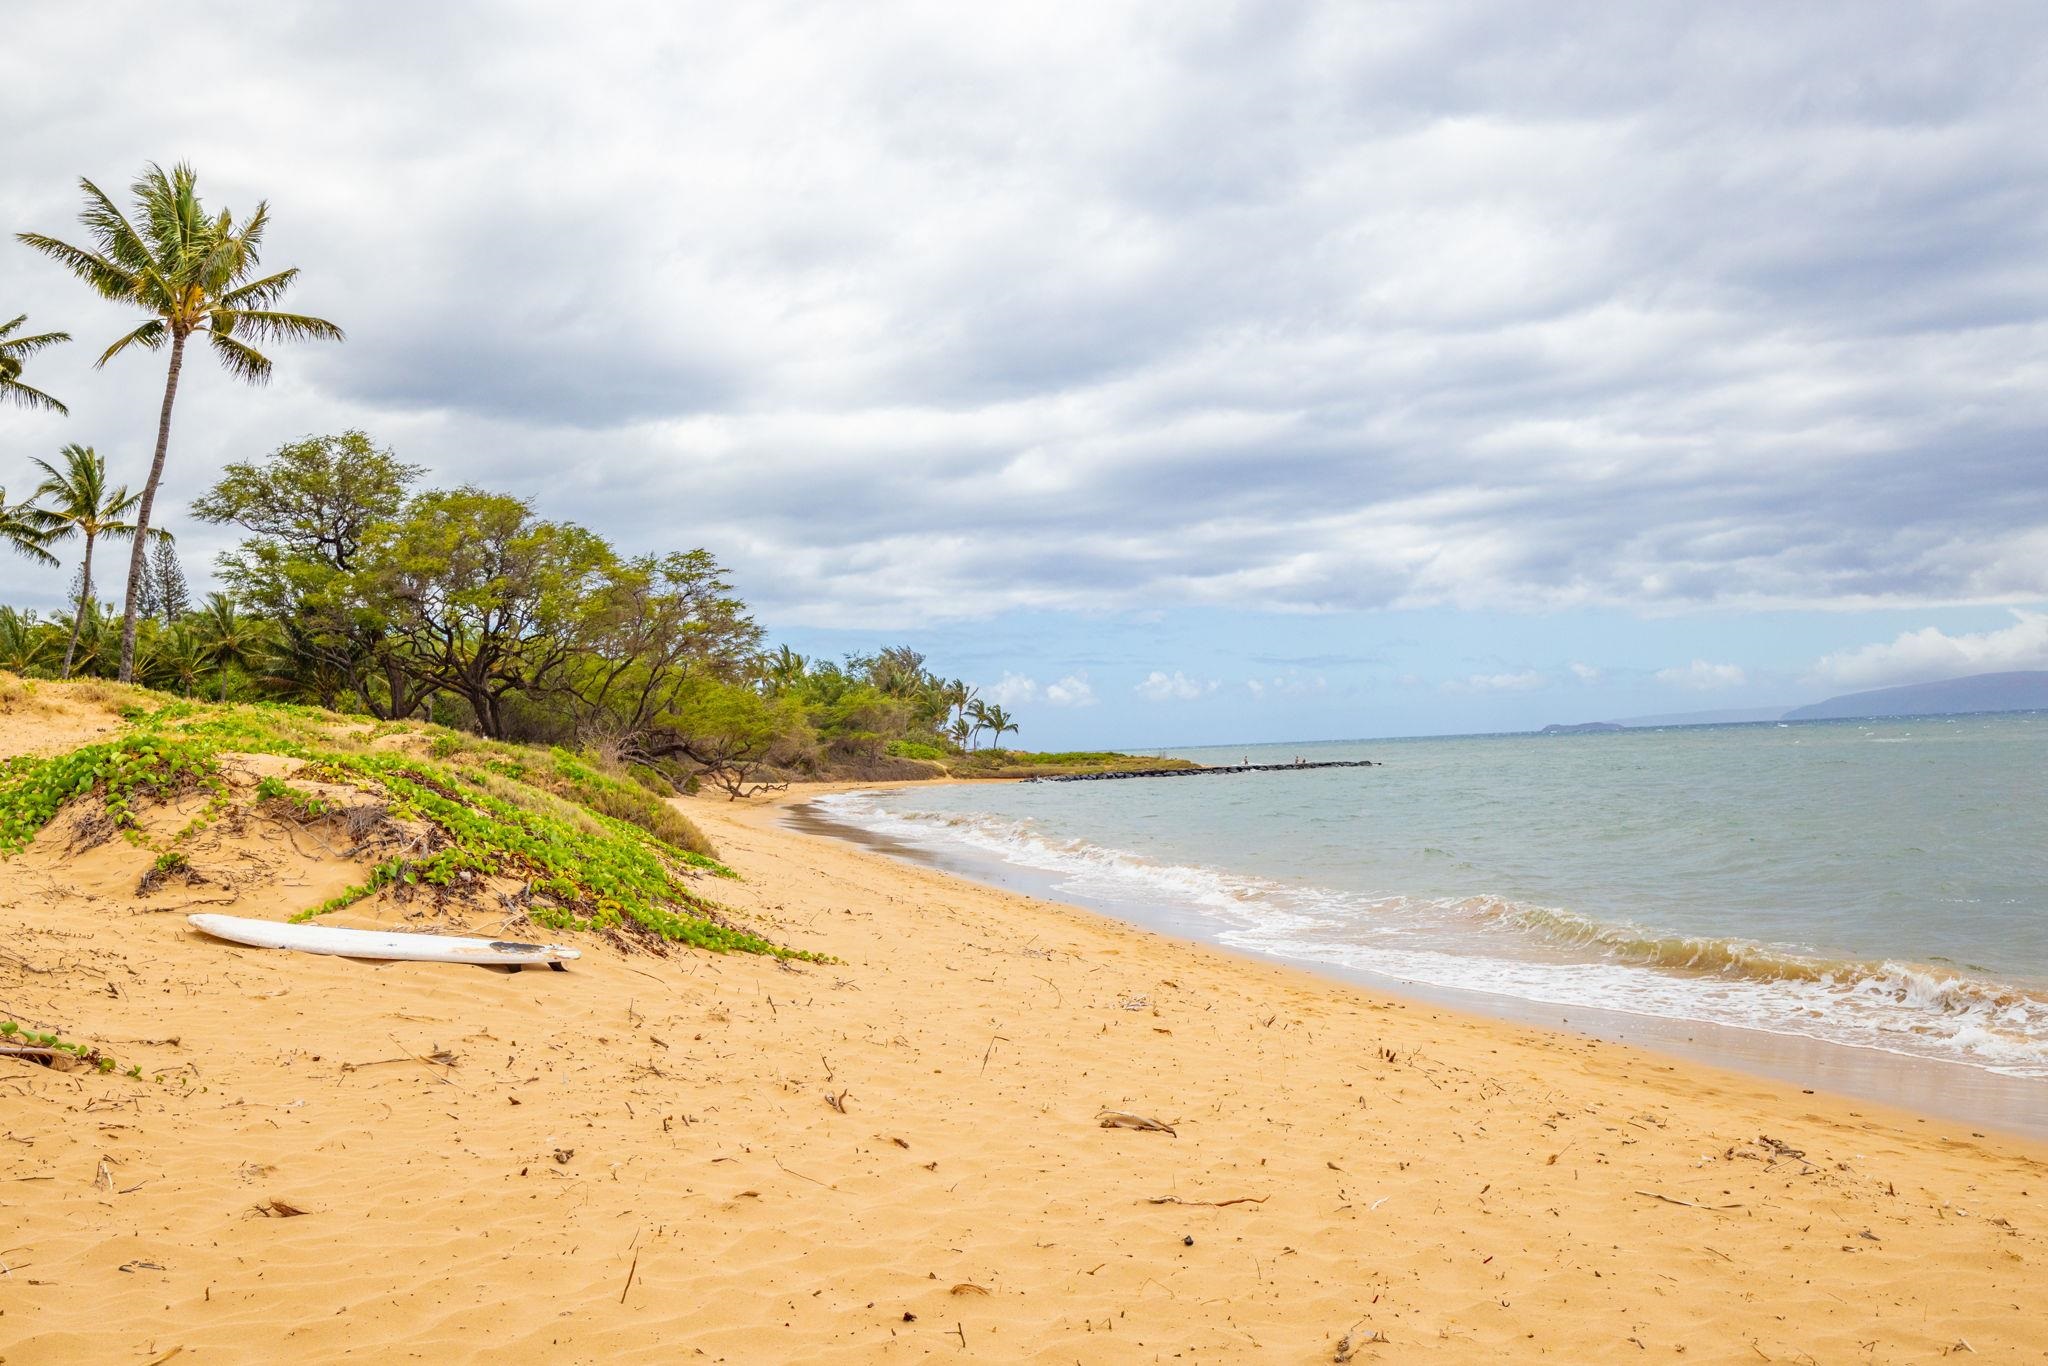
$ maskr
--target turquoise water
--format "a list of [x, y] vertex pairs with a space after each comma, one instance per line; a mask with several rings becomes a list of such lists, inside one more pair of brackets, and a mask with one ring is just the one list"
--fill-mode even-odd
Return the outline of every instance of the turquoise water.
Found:
[[1970, 1065], [2015, 1077], [2048, 1078], [2048, 714], [2003, 716], [1686, 728], [1566, 737], [1481, 736], [1176, 751], [1207, 763], [1373, 758], [1384, 767], [1110, 782], [960, 785], [835, 795], [817, 804], [828, 817], [934, 850], [951, 849], [1036, 870], [1058, 890], [1100, 904], [1164, 907], [1222, 944], [1439, 988], [1763, 1031]]

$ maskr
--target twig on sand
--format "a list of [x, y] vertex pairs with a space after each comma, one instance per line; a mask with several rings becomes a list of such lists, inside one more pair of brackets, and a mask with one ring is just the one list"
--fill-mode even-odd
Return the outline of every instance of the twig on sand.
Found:
[[1675, 1198], [1652, 1191], [1638, 1189], [1635, 1194], [1655, 1199], [1667, 1203], [1692, 1208], [1704, 1209], [1712, 1211], [1745, 1208], [1744, 1204], [1736, 1203], [1721, 1205], [1711, 1205]]
[[1254, 1197], [1241, 1197], [1220, 1201], [1186, 1200], [1174, 1195], [1147, 1198], [1145, 1203], [1156, 1205], [1173, 1204], [1188, 1206], [1214, 1207], [1218, 1208], [1247, 1203], [1264, 1204], [1270, 1196]]
[[992, 1054], [995, 1043], [999, 1041], [1009, 1041], [1006, 1037], [999, 1034], [992, 1034], [991, 1038], [982, 1059], [978, 1074], [984, 1074]]
[[637, 1264], [640, 1253], [636, 1248], [629, 1269], [629, 1273], [621, 1292], [619, 1303], [623, 1304], [630, 1289], [637, 1270]]
[[1173, 1127], [1158, 1120], [1128, 1112], [1109, 1110], [1103, 1110], [1096, 1117], [1100, 1128], [1125, 1128], [1144, 1131], [1164, 1132], [1177, 1138], [1177, 1132]]
[[827, 1189], [836, 1190], [835, 1186], [791, 1169], [781, 1162], [779, 1156], [772, 1159], [777, 1167], [789, 1175], [795, 1176]]

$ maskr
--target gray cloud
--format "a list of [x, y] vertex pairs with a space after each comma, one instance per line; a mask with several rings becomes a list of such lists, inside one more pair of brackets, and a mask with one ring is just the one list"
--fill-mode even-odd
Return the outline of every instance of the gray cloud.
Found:
[[[187, 383], [166, 497], [181, 508], [218, 466], [307, 431], [362, 424], [440, 477], [514, 487], [637, 548], [700, 540], [721, 552], [772, 621], [889, 626], [1017, 609], [1108, 611], [1182, 603], [1291, 611], [1427, 605], [1520, 609], [2028, 601], [2048, 596], [2047, 386], [2048, 20], [2021, 7], [1480, 5], [1074, 6], [960, 16], [946, 7], [714, 6], [439, 6], [384, 24], [375, 9], [259, 15], [202, 2], [161, 43], [112, 48], [93, 35], [121, 12], [88, 4], [15, 15], [0, 63], [0, 114], [21, 136], [0, 171], [4, 226], [73, 232], [77, 174], [122, 185], [146, 159], [193, 158], [215, 202], [273, 201], [272, 258], [306, 268], [296, 303], [344, 322], [350, 343], [283, 353], [276, 387], [253, 395], [208, 372]], [[77, 417], [3, 416], [10, 450], [94, 440], [139, 480], [158, 378], [150, 361], [86, 368], [121, 319], [23, 250], [0, 251], [0, 307], [81, 337], [37, 372]], [[228, 74], [167, 87], [164, 68]], [[191, 527], [187, 551], [203, 558], [220, 538]]]

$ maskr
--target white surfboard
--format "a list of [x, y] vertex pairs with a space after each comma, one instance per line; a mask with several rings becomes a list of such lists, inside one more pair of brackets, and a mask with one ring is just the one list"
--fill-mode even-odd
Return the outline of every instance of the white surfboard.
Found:
[[580, 950], [573, 947], [415, 933], [375, 931], [279, 922], [215, 914], [189, 914], [189, 923], [210, 936], [254, 947], [282, 949], [371, 960], [441, 962], [514, 967], [545, 964], [559, 968], [561, 961], [581, 958]]

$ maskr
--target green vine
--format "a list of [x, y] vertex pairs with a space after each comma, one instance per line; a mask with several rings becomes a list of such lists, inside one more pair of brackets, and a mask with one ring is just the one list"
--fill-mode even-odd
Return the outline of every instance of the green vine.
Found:
[[[180, 847], [236, 804], [220, 762], [222, 754], [255, 753], [297, 759], [303, 765], [294, 776], [380, 795], [393, 821], [422, 823], [431, 831], [424, 850], [377, 862], [364, 881], [292, 917], [299, 922], [340, 909], [391, 887], [459, 891], [477, 878], [511, 878], [524, 884], [519, 905], [535, 923], [559, 930], [636, 928], [661, 939], [702, 948], [821, 960], [819, 955], [788, 949], [734, 924], [722, 908], [688, 886], [687, 873], [738, 876], [700, 848], [702, 835], [654, 794], [562, 749], [525, 749], [431, 728], [430, 759], [367, 744], [393, 731], [383, 725], [342, 737], [333, 716], [310, 708], [267, 705], [218, 706], [178, 700], [151, 711], [133, 708], [133, 732], [59, 757], [21, 757], [0, 763], [0, 858], [19, 852], [68, 803], [97, 795], [114, 830], [158, 855], [154, 870], [163, 875], [190, 868]], [[137, 819], [139, 804], [195, 791], [209, 794], [200, 813], [168, 839], [149, 839]], [[255, 803], [286, 806], [302, 822], [345, 814], [339, 802], [268, 775], [255, 784]]]
[[[117, 1071], [118, 1063], [111, 1057], [101, 1054], [96, 1046], [66, 1040], [53, 1033], [43, 1033], [28, 1029], [11, 1019], [0, 1019], [0, 1044], [49, 1049], [67, 1054], [105, 1074]], [[130, 1068], [127, 1075], [140, 1078], [141, 1072], [139, 1064]]]

